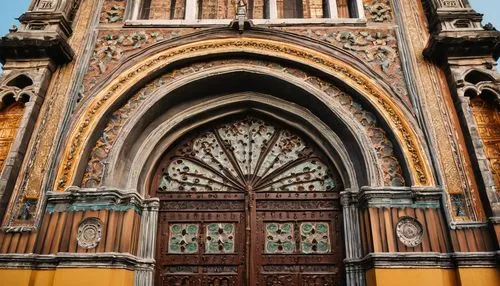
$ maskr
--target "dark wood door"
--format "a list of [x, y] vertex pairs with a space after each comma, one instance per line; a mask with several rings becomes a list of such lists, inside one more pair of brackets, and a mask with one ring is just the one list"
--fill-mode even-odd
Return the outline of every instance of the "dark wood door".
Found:
[[301, 137], [290, 131], [258, 119], [248, 117], [216, 125], [215, 128], [200, 132], [187, 138], [164, 156], [154, 181], [154, 195], [160, 198], [160, 208], [157, 249], [156, 285], [288, 285], [342, 285], [343, 242], [341, 236], [342, 221], [338, 193], [340, 185], [337, 173], [325, 163], [325, 157]]

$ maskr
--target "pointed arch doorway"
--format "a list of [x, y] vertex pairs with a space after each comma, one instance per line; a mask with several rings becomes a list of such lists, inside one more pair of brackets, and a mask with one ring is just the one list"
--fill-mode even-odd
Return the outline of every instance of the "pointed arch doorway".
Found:
[[343, 273], [344, 243], [342, 237], [342, 209], [340, 205], [339, 192], [343, 186], [338, 172], [320, 149], [299, 132], [271, 120], [247, 115], [226, 119], [190, 133], [166, 152], [152, 181], [152, 195], [160, 199], [156, 260], [156, 285], [288, 285], [343, 285]]

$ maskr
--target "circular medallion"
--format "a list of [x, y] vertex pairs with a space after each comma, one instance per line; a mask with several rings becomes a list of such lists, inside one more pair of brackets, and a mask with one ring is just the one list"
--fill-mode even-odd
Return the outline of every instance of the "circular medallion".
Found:
[[93, 218], [87, 218], [82, 220], [78, 228], [77, 240], [79, 246], [88, 249], [95, 248], [98, 244], [102, 237], [102, 223], [100, 219], [92, 217]]
[[419, 245], [422, 243], [423, 233], [423, 228], [420, 222], [413, 218], [405, 216], [406, 217], [401, 217], [399, 221], [396, 226], [396, 234], [400, 241], [405, 245], [409, 247], [414, 247]]

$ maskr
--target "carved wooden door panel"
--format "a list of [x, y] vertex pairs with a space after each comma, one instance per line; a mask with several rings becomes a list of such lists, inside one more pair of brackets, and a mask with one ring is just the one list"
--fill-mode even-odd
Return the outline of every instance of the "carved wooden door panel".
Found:
[[227, 193], [221, 194], [211, 193], [189, 194], [172, 193], [165, 196], [160, 196], [161, 201], [159, 218], [158, 263], [160, 267], [157, 271], [157, 285], [244, 285], [245, 251], [244, 193]]
[[325, 163], [324, 156], [299, 136], [288, 130], [267, 123], [262, 120], [249, 117], [220, 124], [212, 129], [190, 136], [163, 157], [153, 183], [155, 187], [153, 194], [161, 199], [158, 234], [156, 285], [288, 285], [341, 285], [343, 249], [341, 234], [342, 221], [338, 193], [341, 186], [337, 173]]
[[341, 232], [342, 220], [337, 193], [290, 193], [286, 194], [278, 193], [257, 194], [257, 250], [260, 255], [257, 264], [260, 285], [266, 286], [283, 285], [301, 285], [305, 286], [326, 285], [342, 285], [342, 270], [343, 248]]

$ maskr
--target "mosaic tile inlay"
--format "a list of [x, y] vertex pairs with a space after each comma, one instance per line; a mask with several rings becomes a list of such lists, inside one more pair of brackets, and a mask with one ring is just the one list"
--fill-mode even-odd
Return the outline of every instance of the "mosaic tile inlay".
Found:
[[169, 240], [168, 253], [177, 254], [190, 254], [197, 253], [199, 248], [198, 241], [198, 236], [199, 226], [196, 224], [171, 224], [169, 228]]
[[265, 252], [272, 254], [280, 254], [295, 253], [294, 227], [293, 223], [276, 223], [271, 223], [265, 225], [266, 235]]
[[206, 253], [212, 254], [229, 253], [234, 253], [235, 233], [235, 224], [229, 223], [211, 223], [206, 226]]
[[322, 222], [304, 222], [300, 224], [301, 246], [301, 252], [305, 254], [316, 253], [329, 253], [330, 251], [329, 224]]

